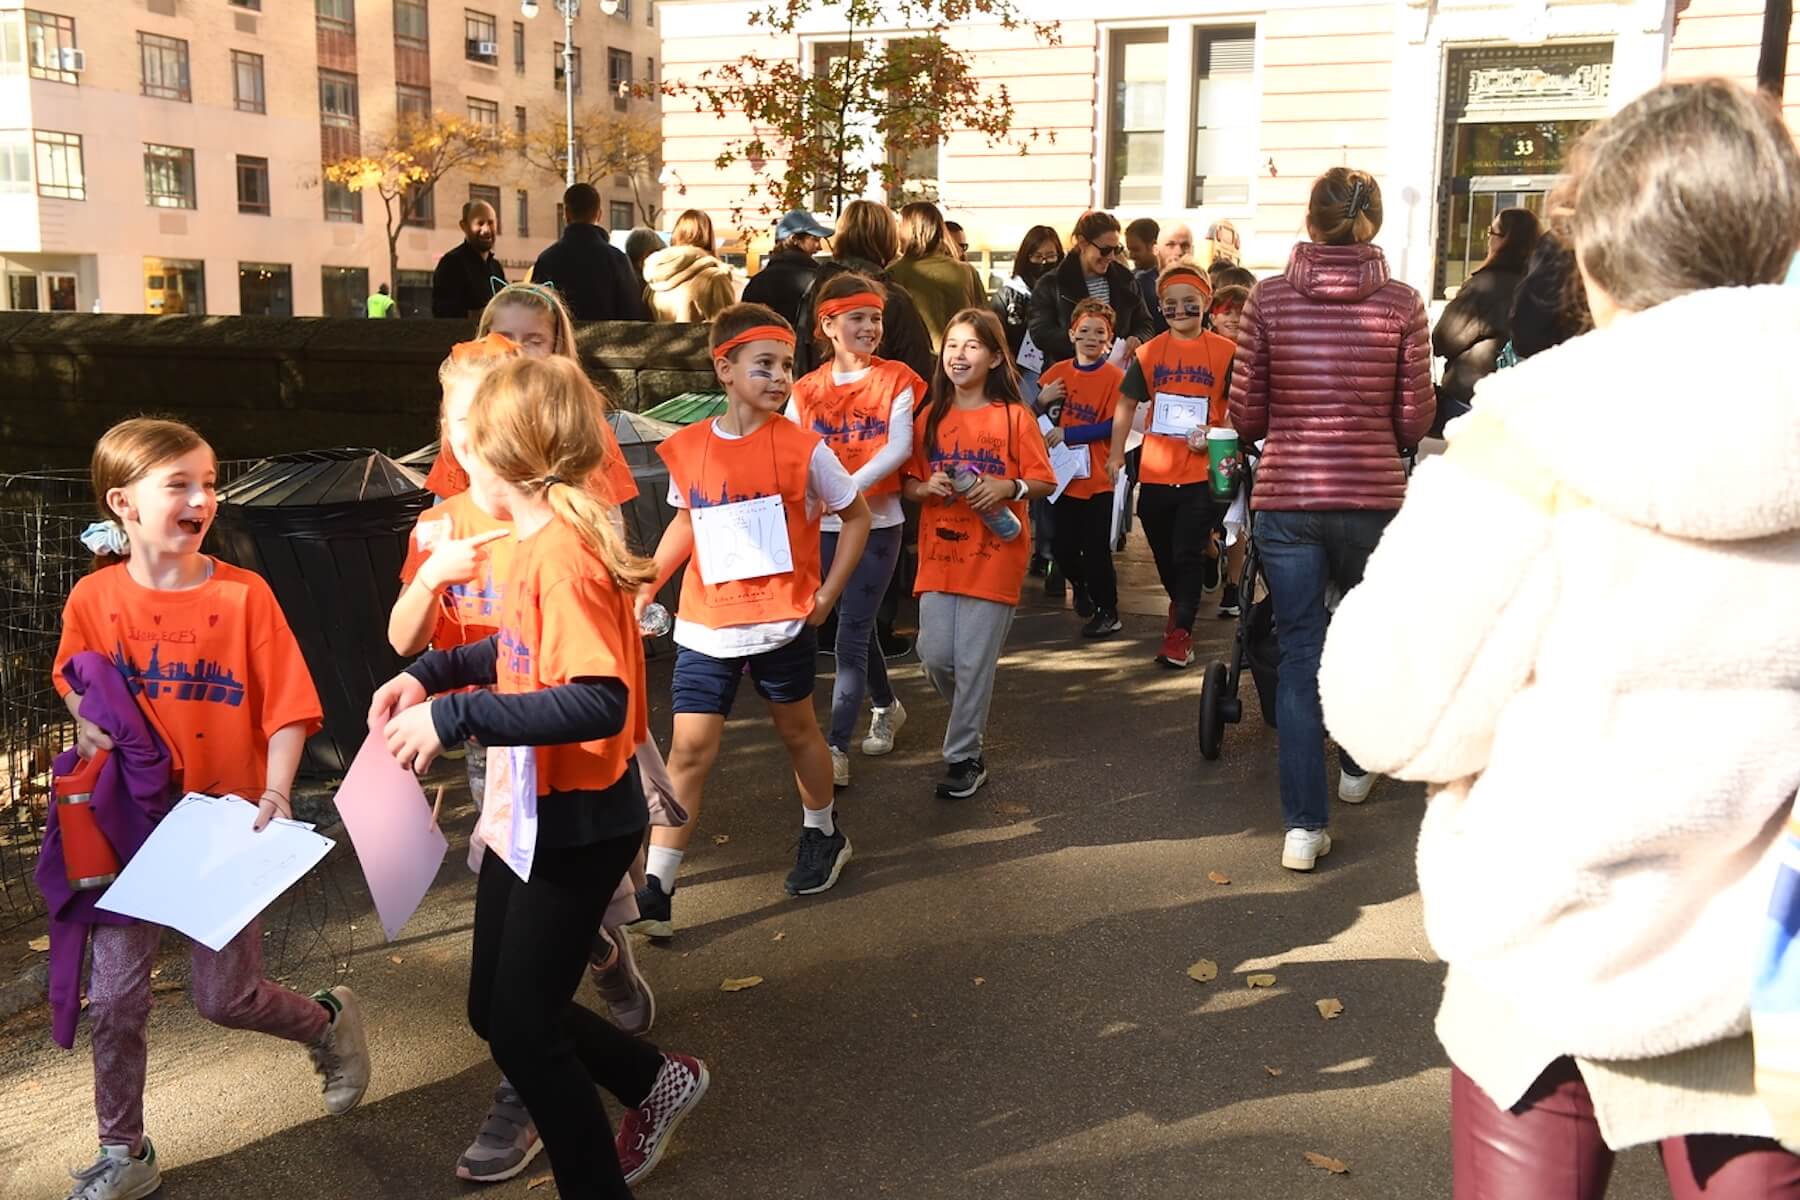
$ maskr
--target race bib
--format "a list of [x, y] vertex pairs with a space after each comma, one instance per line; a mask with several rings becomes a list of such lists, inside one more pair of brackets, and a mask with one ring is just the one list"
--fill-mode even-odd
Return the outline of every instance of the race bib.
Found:
[[492, 852], [498, 854], [521, 880], [528, 883], [534, 859], [538, 819], [537, 765], [535, 747], [488, 747], [485, 795], [474, 836]]
[[702, 580], [709, 585], [790, 573], [794, 568], [783, 500], [778, 494], [690, 510], [695, 540], [695, 556]]
[[1191, 430], [1198, 429], [1204, 432], [1208, 424], [1209, 401], [1204, 397], [1189, 397], [1158, 392], [1154, 399], [1154, 411], [1150, 432], [1155, 435], [1185, 438]]

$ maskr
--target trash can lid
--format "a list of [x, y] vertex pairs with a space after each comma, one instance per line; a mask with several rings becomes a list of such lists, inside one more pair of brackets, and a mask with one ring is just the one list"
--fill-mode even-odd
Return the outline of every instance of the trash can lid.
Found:
[[681, 426], [640, 413], [621, 409], [608, 409], [607, 418], [617, 440], [621, 446], [658, 444], [680, 430]]
[[424, 477], [376, 450], [347, 448], [319, 450], [278, 455], [268, 458], [221, 492], [220, 504], [260, 508], [324, 505], [409, 496], [424, 491]]
[[726, 409], [726, 397], [722, 391], [699, 391], [679, 394], [646, 411], [642, 415], [661, 421], [669, 422], [679, 425], [689, 425], [706, 418], [721, 415]]

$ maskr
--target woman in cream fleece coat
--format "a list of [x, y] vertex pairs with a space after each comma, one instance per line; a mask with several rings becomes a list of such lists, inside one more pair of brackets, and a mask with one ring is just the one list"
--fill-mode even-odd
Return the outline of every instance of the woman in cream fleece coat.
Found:
[[1319, 681], [1330, 732], [1368, 768], [1430, 785], [1417, 862], [1428, 936], [1449, 970], [1436, 1028], [1454, 1066], [1452, 1115], [1457, 1200], [1584, 1200], [1604, 1194], [1612, 1149], [1657, 1140], [1675, 1197], [1800, 1197], [1800, 1158], [1781, 1149], [1753, 1088], [1748, 999], [1777, 838], [1800, 784], [1800, 316], [1800, 290], [1763, 285], [1781, 280], [1800, 238], [1800, 158], [1777, 113], [1745, 90], [1718, 81], [1662, 85], [1592, 132], [1576, 155], [1570, 224], [1597, 330], [1480, 382], [1472, 414], [1450, 425], [1448, 453], [1420, 467], [1362, 582], [1337, 610]]

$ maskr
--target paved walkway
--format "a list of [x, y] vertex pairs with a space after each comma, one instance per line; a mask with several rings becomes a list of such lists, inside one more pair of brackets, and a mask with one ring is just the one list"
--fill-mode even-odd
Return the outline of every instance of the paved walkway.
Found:
[[[1334, 811], [1335, 850], [1311, 878], [1280, 870], [1273, 733], [1254, 723], [1229, 731], [1222, 762], [1202, 763], [1193, 746], [1199, 672], [1169, 673], [1149, 664], [1162, 611], [1139, 553], [1130, 555], [1126, 638], [1082, 645], [1072, 616], [1033, 604], [1022, 611], [1005, 658], [989, 743], [994, 782], [969, 803], [931, 798], [944, 712], [911, 662], [895, 676], [913, 717], [890, 759], [854, 759], [855, 783], [839, 804], [858, 856], [834, 892], [798, 902], [781, 894], [799, 814], [783, 760], [746, 691], [679, 896], [677, 940], [639, 952], [660, 1000], [656, 1039], [707, 1059], [716, 1083], [641, 1196], [709, 1200], [1301, 1197], [1448, 1197], [1447, 1071], [1430, 1027], [1442, 975], [1423, 939], [1411, 857], [1422, 801], [1418, 790], [1384, 781], [1366, 806]], [[321, 895], [374, 1024], [375, 1081], [362, 1107], [344, 1118], [325, 1118], [299, 1048], [205, 1026], [181, 995], [182, 959], [169, 958], [154, 1020], [148, 1121], [165, 1163], [167, 1200], [553, 1196], [544, 1169], [486, 1191], [457, 1183], [449, 1171], [483, 1111], [496, 1071], [462, 1020], [472, 886], [455, 842], [438, 886], [400, 944], [382, 945], [351, 865]], [[89, 1059], [53, 1048], [41, 1008], [0, 1028], [0, 1197], [62, 1197], [62, 1172], [92, 1156]], [[1625, 1156], [1612, 1195], [1660, 1197], [1652, 1155]], [[1231, 625], [1206, 618], [1201, 660], [1222, 653]], [[1335, 1177], [1307, 1164], [1308, 1150], [1345, 1161], [1350, 1174]], [[1220, 977], [1202, 986], [1185, 973], [1200, 958], [1217, 962]], [[473, 821], [466, 801], [445, 822], [459, 842]], [[721, 980], [755, 974], [762, 986], [726, 995]], [[1313, 1004], [1338, 998], [1345, 1012], [1327, 1023]], [[667, 659], [652, 668], [656, 696], [667, 697]], [[1266, 971], [1274, 986], [1251, 990], [1245, 977]], [[666, 700], [654, 724], [667, 737]]]

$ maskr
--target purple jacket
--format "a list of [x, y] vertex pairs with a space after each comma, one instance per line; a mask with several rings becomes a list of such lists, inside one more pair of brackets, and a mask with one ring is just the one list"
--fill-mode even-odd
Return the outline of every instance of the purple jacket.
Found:
[[[105, 655], [83, 651], [66, 662], [62, 673], [73, 691], [83, 696], [79, 715], [104, 730], [116, 746], [99, 774], [91, 800], [97, 822], [122, 862], [129, 861], [173, 804], [170, 753], [134, 701], [126, 679]], [[72, 1047], [80, 1010], [80, 978], [91, 924], [132, 924], [133, 919], [96, 908], [102, 890], [74, 891], [67, 882], [56, 804], [52, 803], [34, 877], [48, 907], [50, 940], [49, 991], [55, 1041], [66, 1049]], [[73, 772], [79, 763], [78, 750], [71, 748], [56, 758], [53, 771], [59, 776]]]

